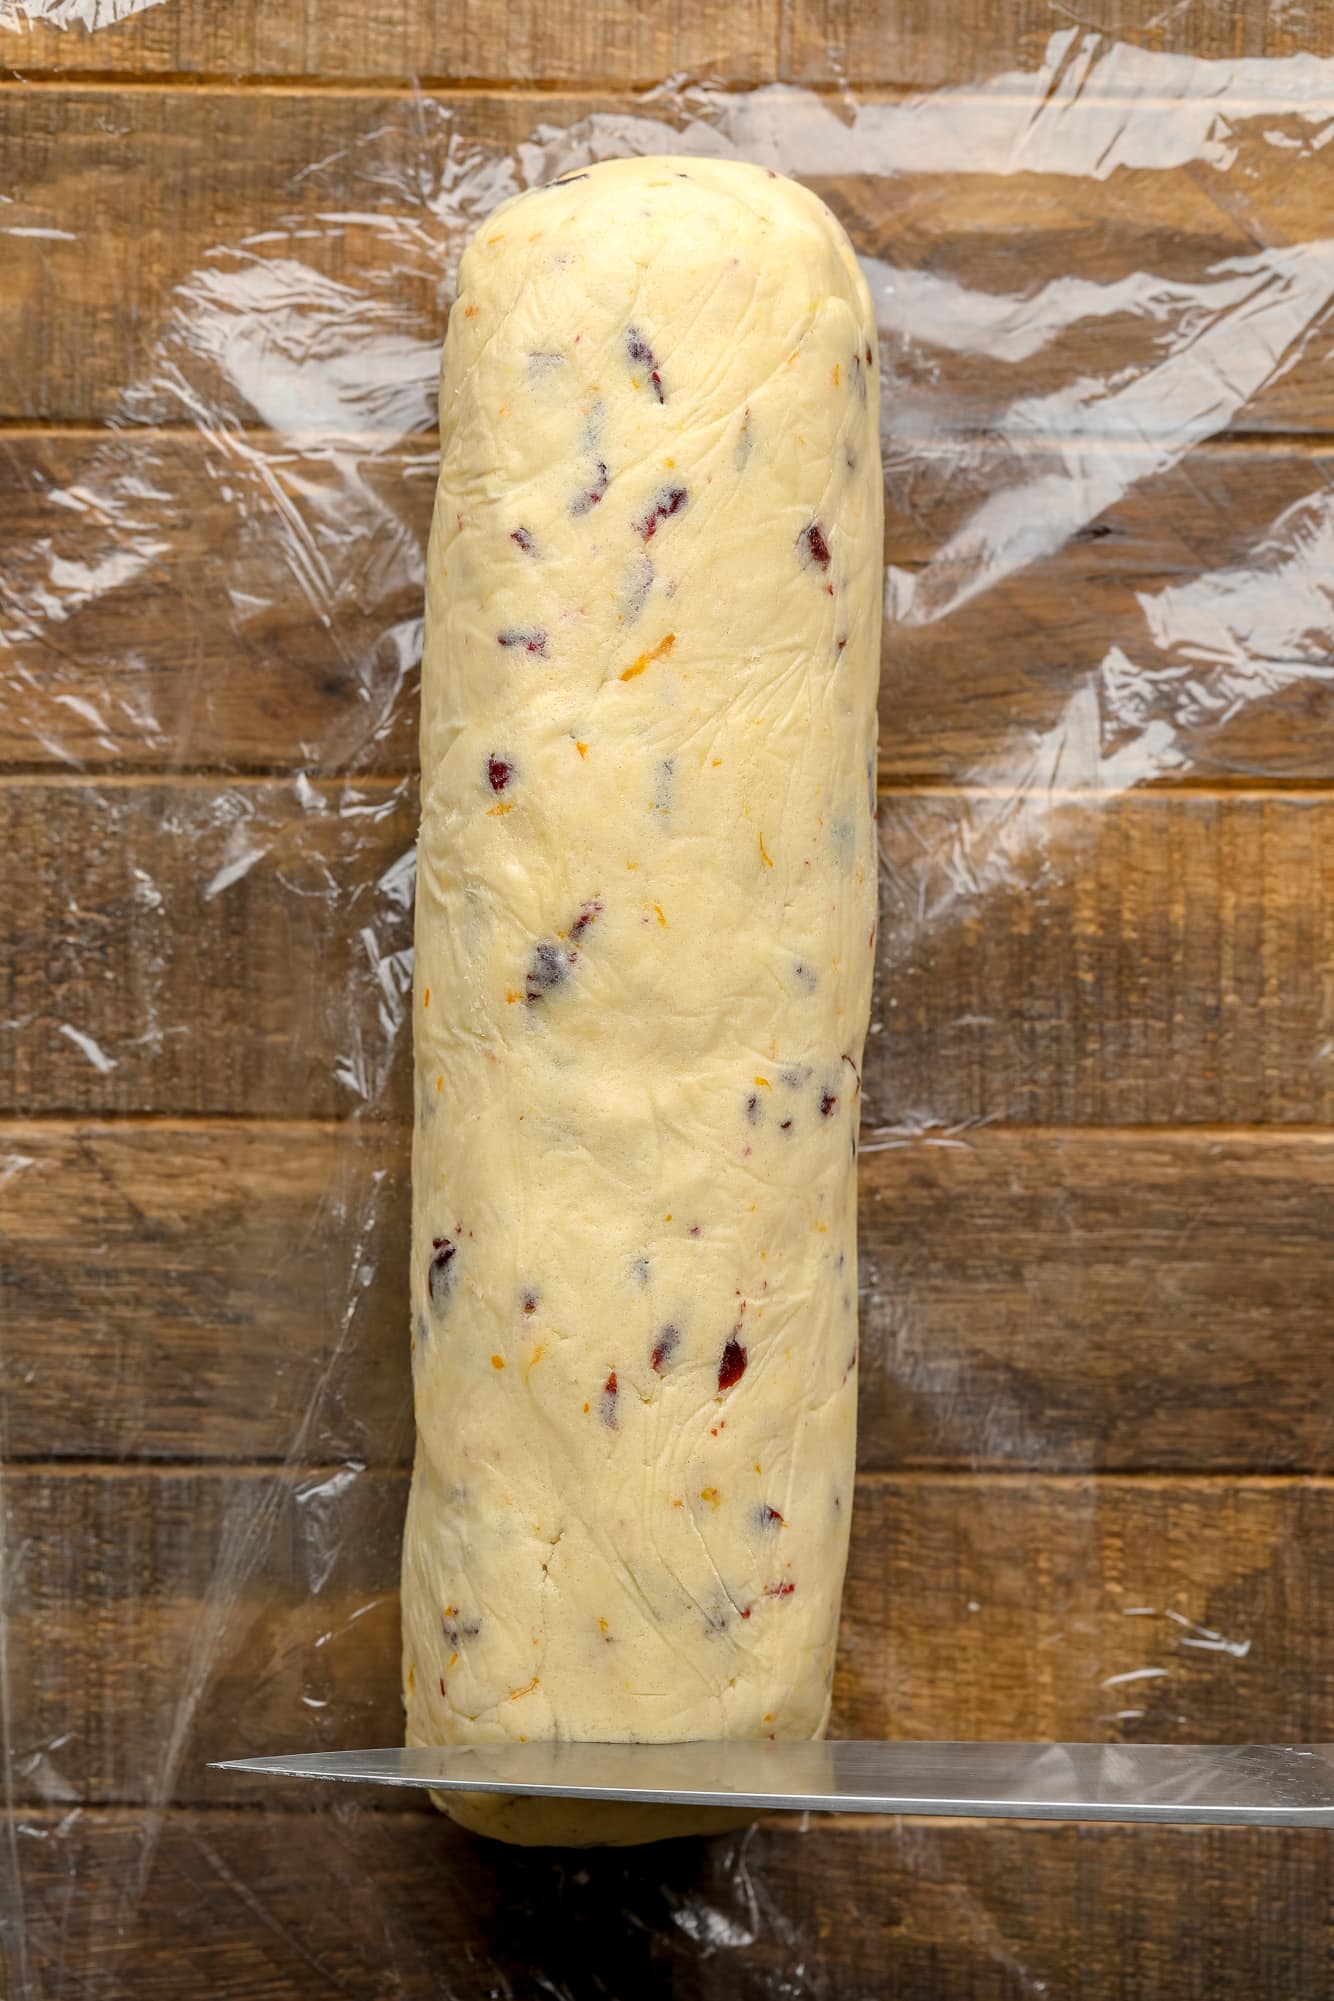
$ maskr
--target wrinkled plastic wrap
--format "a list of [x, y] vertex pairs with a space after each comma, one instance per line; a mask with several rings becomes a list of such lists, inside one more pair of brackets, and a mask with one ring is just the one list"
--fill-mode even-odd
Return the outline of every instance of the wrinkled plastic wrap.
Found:
[[[13, 1080], [0, 1179], [19, 1229], [3, 1348], [4, 1616], [0, 1716], [13, 1814], [0, 1853], [0, 1912], [10, 1996], [216, 1991], [333, 1991], [450, 1995], [879, 1993], [873, 1966], [835, 1942], [801, 1867], [765, 1831], [631, 1857], [513, 1857], [371, 1798], [247, 1791], [202, 1769], [209, 1756], [380, 1742], [399, 1730], [394, 1590], [410, 1425], [406, 1234], [414, 733], [439, 346], [461, 245], [498, 200], [617, 153], [698, 152], [757, 160], [815, 184], [852, 233], [881, 323], [887, 526], [880, 979], [867, 1072], [863, 1155], [966, 1156], [1015, 1231], [1005, 1313], [980, 1346], [941, 1336], [969, 1243], [880, 1221], [862, 1246], [863, 1452], [874, 1479], [1055, 1476], [1079, 1495], [1086, 1560], [1055, 1576], [1020, 1539], [1004, 1572], [962, 1560], [927, 1685], [902, 1663], [877, 1715], [865, 1556], [835, 1727], [976, 1735], [997, 1711], [950, 1703], [951, 1660], [989, 1643], [989, 1598], [1026, 1602], [1036, 1681], [1092, 1734], [1209, 1735], [1221, 1683], [1254, 1665], [1283, 1684], [1259, 1599], [1139, 1601], [1134, 1550], [1107, 1585], [1098, 1469], [1142, 1470], [1097, 1377], [1045, 1409], [1006, 1347], [1078, 1340], [1081, 1298], [1121, 1259], [1127, 1318], [1161, 1280], [1152, 1236], [1107, 1244], [1096, 1203], [1059, 1183], [1087, 1127], [1319, 1122], [1328, 1113], [1332, 1048], [1317, 995], [1298, 1051], [1235, 1049], [1217, 1004], [1220, 943], [1190, 957], [1191, 829], [1145, 837], [1182, 874], [1166, 961], [1139, 962], [1135, 911], [1119, 910], [1112, 970], [1089, 942], [1076, 1020], [1044, 982], [1064, 932], [1092, 939], [1117, 803], [1166, 786], [1197, 800], [1313, 786], [1334, 772], [1331, 459], [1301, 434], [1327, 417], [1334, 306], [1334, 212], [1328, 198], [1334, 64], [1311, 57], [1209, 62], [1150, 52], [1065, 25], [1026, 66], [921, 97], [670, 85], [622, 103], [496, 97], [493, 115], [408, 91], [349, 109], [337, 150], [281, 169], [264, 214], [180, 268], [105, 428], [52, 436], [14, 474], [0, 578], [4, 754], [18, 792], [51, 791], [40, 851], [9, 852], [44, 963], [21, 972], [7, 1008]], [[73, 174], [62, 207], [7, 191], [0, 238], [61, 262], [88, 224]], [[944, 1907], [978, 1959], [1037, 1994], [1039, 1960], [1016, 1960], [983, 1889], [952, 1888]], [[987, 929], [1008, 978], [990, 991], [959, 965]], [[131, 9], [63, 4], [26, 12], [83, 31]], [[1319, 1471], [1307, 1443], [1278, 1440], [1246, 1463]], [[887, 1832], [905, 1879], [930, 1868], [927, 1835]], [[175, 1925], [178, 1986], [142, 1958]], [[1135, 1001], [1156, 978], [1172, 986], [1165, 1023]], [[1209, 1233], [1209, 1184], [1190, 1197], [1187, 1226]], [[1229, 865], [1266, 868], [1264, 832]], [[1172, 1355], [1144, 1353], [1172, 1400]], [[1257, 1035], [1286, 1018], [1260, 991]], [[993, 1151], [1007, 1124], [1032, 1150]], [[218, 1945], [220, 1902], [242, 1944]]]

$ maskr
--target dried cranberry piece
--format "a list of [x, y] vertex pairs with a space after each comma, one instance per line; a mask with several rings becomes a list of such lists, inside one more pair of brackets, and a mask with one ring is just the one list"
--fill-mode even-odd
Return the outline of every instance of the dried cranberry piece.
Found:
[[510, 539], [514, 542], [526, 553], [535, 553], [535, 543], [529, 530], [522, 525], [510, 533]]
[[719, 1392], [725, 1391], [739, 1381], [745, 1372], [748, 1362], [748, 1351], [733, 1334], [725, 1345], [720, 1358], [717, 1377]]
[[597, 460], [594, 481], [578, 495], [572, 503], [570, 511], [572, 516], [579, 517], [586, 514], [599, 503], [607, 488], [609, 477], [606, 462]]
[[617, 1429], [618, 1425], [617, 1407], [618, 1403], [618, 1383], [616, 1371], [612, 1369], [607, 1378], [600, 1399], [600, 1413], [602, 1421], [608, 1428]]
[[651, 346], [637, 328], [629, 328], [626, 335], [626, 351], [631, 362], [648, 370], [657, 399], [660, 404], [666, 401], [655, 355]]
[[488, 760], [487, 774], [491, 789], [498, 794], [505, 790], [513, 775], [513, 766], [508, 760], [492, 753]]
[[770, 1532], [786, 1524], [781, 1513], [768, 1504], [760, 1502], [755, 1511], [757, 1525], [760, 1530]]
[[837, 1106], [838, 1098], [836, 1093], [826, 1088], [821, 1095], [820, 1104], [820, 1112], [823, 1117], [830, 1117]]
[[570, 967], [568, 959], [558, 946], [544, 939], [536, 947], [526, 976], [525, 997], [530, 1004], [562, 984], [569, 977]]
[[453, 1242], [443, 1236], [432, 1239], [432, 1255], [428, 1264], [427, 1279], [428, 1297], [432, 1306], [438, 1310], [444, 1305], [452, 1288], [454, 1274], [452, 1268], [457, 1248]]
[[661, 1374], [679, 1346], [680, 1336], [679, 1329], [672, 1323], [663, 1327], [651, 1352], [651, 1365], [655, 1372]]
[[602, 911], [604, 907], [600, 899], [590, 899], [583, 906], [570, 927], [569, 936], [577, 939]]
[[782, 1598], [791, 1595], [795, 1590], [795, 1584], [789, 1580], [765, 1587], [765, 1597]]
[[829, 547], [823, 530], [819, 522], [813, 522], [798, 536], [798, 547], [805, 560], [813, 564], [823, 571], [829, 568], [831, 557]]
[[547, 658], [547, 632], [540, 628], [511, 628], [504, 629], [497, 634], [498, 645], [507, 649], [521, 647], [531, 654]]
[[676, 513], [687, 503], [688, 495], [685, 487], [674, 485], [665, 485], [658, 491], [645, 515], [633, 525], [645, 541], [651, 539], [656, 532], [659, 521], [668, 519]]

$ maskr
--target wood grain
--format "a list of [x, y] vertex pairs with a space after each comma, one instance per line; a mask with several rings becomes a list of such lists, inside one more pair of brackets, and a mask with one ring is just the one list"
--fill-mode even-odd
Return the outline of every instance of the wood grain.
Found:
[[[1334, 1109], [1334, 898], [1330, 895], [1334, 802], [1320, 795], [1135, 794], [1071, 798], [1040, 785], [1026, 795], [894, 794], [881, 799], [882, 884], [877, 989], [864, 1078], [863, 1119], [873, 1126], [1003, 1119], [1036, 1124], [1323, 1123]], [[0, 787], [0, 850], [29, 858], [0, 883], [0, 915], [15, 946], [0, 973], [0, 1075], [12, 1078], [10, 1111], [332, 1115], [367, 1106], [403, 1114], [410, 1089], [402, 1024], [414, 823], [410, 794], [378, 781], [347, 788], [293, 784], [131, 781], [73, 785], [12, 780]]]
[[[1334, 1725], [1334, 1608], [1325, 1584], [1334, 1492], [1329, 1482], [965, 1476], [867, 1476], [858, 1487], [835, 1695], [835, 1734], [854, 1736], [1181, 1741], [1325, 1741]], [[9, 1616], [11, 1738], [19, 1789], [37, 1798], [65, 1772], [88, 1801], [269, 1798], [266, 1785], [204, 1770], [205, 1761], [235, 1752], [239, 1718], [253, 1753], [396, 1742], [401, 1723], [396, 1563], [407, 1475], [349, 1465], [319, 1469], [10, 1469], [6, 1476], [7, 1539], [22, 1563], [23, 1590]]]
[[[861, 1160], [861, 1469], [1032, 1467], [1044, 1470], [1329, 1471], [1334, 1444], [1326, 1397], [1334, 1143], [1324, 1135], [1032, 1132], [982, 1128], [952, 1141], [905, 1133], [875, 1136]], [[5, 1459], [282, 1460], [293, 1452], [403, 1465], [410, 1455], [406, 1129], [137, 1122], [108, 1127], [13, 1123], [0, 1129], [5, 1205], [0, 1287], [16, 1337], [0, 1353]]]
[[[1092, 38], [1104, 38], [1103, 47], [1120, 42], [1150, 54], [1177, 54], [1218, 62], [1281, 57], [1308, 51], [1327, 54], [1334, 46], [1334, 16], [1326, 0], [1290, 12], [1253, 0], [1221, 7], [1202, 0], [1164, 8], [1158, 0], [1088, 0], [1075, 11], [1036, 0], [952, 0], [945, 7], [918, 0], [884, 10], [857, 0], [797, 0], [788, 17], [783, 73], [803, 81], [820, 81], [830, 74], [854, 82], [904, 79], [934, 87], [1001, 73], [1015, 78], [1045, 62], [1056, 76]], [[1135, 73], [1151, 85], [1152, 68], [1142, 63]], [[1264, 89], [1267, 78], [1255, 74], [1251, 87]], [[1165, 69], [1161, 87], [1166, 88], [1173, 71]]]
[[0, 1291], [17, 1338], [0, 1350], [5, 1459], [280, 1459], [301, 1446], [312, 1457], [406, 1463], [412, 1450], [412, 1411], [408, 1348], [408, 1134], [405, 1128], [234, 1123], [199, 1125], [152, 1121], [97, 1128], [59, 1125], [0, 1126], [0, 1170], [5, 1192]]
[[[0, 122], [0, 180], [12, 193], [7, 285], [0, 294], [0, 341], [11, 363], [0, 389], [0, 420], [175, 422], [260, 423], [292, 432], [413, 429], [431, 420], [436, 360], [453, 268], [465, 237], [495, 202], [525, 180], [545, 180], [575, 158], [680, 145], [671, 108], [581, 95], [376, 97], [329, 93], [49, 90], [5, 94]], [[726, 146], [785, 166], [818, 189], [849, 227], [873, 285], [901, 438], [995, 432], [1182, 444], [1231, 429], [1317, 433], [1334, 429], [1334, 380], [1328, 367], [1325, 160], [1305, 137], [1275, 152], [1273, 106], [1238, 115], [1231, 143], [1249, 168], [1243, 204], [1213, 153], [1182, 170], [1155, 169], [1134, 145], [1117, 172], [1096, 171], [1109, 143], [1104, 113], [1078, 100], [1065, 107], [1048, 153], [1025, 149], [1031, 105], [995, 105], [960, 171], [956, 112], [877, 102], [848, 120], [834, 101], [758, 96], [713, 110]], [[707, 105], [694, 143], [715, 144]]]
[[1334, 1148], [1326, 1135], [1068, 1131], [1028, 1133], [981, 1126], [958, 1136], [884, 1135], [889, 1151], [862, 1156], [860, 1226], [862, 1268], [860, 1458], [866, 1469], [953, 1465], [1204, 1471], [1327, 1470], [1334, 1441], [1323, 1385], [1328, 1381], [1328, 1311], [1334, 1276], [1329, 1224]]
[[51, 786], [13, 781], [0, 789], [0, 846], [27, 859], [0, 887], [0, 905], [11, 947], [3, 965], [5, 1029], [0, 1031], [0, 1068], [20, 1108], [331, 1115], [403, 1106], [408, 1079], [400, 1048], [410, 943], [414, 802], [407, 786], [314, 787], [298, 778], [289, 784]]
[[840, 2001], [1013, 2001], [1021, 1994], [1190, 2001], [1292, 2001], [1322, 1993], [1328, 1968], [1332, 1846], [1323, 1832], [907, 1821], [777, 1824], [712, 1843], [676, 1842], [637, 1852], [536, 1853], [468, 1839], [431, 1813], [361, 1811], [342, 1801], [285, 1812], [173, 1811], [146, 1833], [138, 1816], [122, 1811], [31, 1812], [21, 1839], [30, 1958], [39, 1993], [54, 1993], [74, 1965], [87, 2001], [177, 2001], [182, 1991], [281, 2001], [337, 1992], [357, 2001], [382, 2001], [387, 1991], [412, 2001], [490, 2001], [497, 1993], [585, 1995], [591, 1968], [603, 1992], [653, 2001], [765, 2001], [781, 1990]]
[[[1047, 762], [1068, 783], [1170, 782], [1176, 773], [1226, 781], [1334, 777], [1334, 704], [1324, 646], [1320, 529], [1329, 509], [1334, 454], [1289, 443], [1203, 450], [1162, 471], [1143, 448], [1106, 447], [1094, 496], [1083, 460], [1051, 448], [994, 445], [904, 450], [887, 401], [887, 561], [893, 614], [884, 631], [880, 767], [885, 781], [960, 781], [1022, 786]], [[0, 509], [11, 530], [0, 600], [0, 764], [58, 768], [405, 771], [415, 765], [417, 667], [425, 544], [436, 472], [434, 440], [291, 443], [273, 433], [135, 431], [0, 434]], [[1025, 496], [1040, 492], [1061, 530], [1047, 555], [975, 526], [1005, 508], [1015, 534], [1029, 521]]]
[[[698, 0], [620, 0], [596, 6], [561, 0], [502, 8], [468, 0], [380, 0], [372, 10], [348, 0], [327, 0], [314, 12], [292, 0], [241, 0], [223, 10], [176, 5], [148, 9], [87, 35], [33, 21], [0, 37], [0, 61], [27, 75], [283, 77], [325, 81], [365, 78], [648, 83], [683, 74], [738, 84], [782, 78], [937, 87], [1034, 69], [1075, 19], [1040, 0], [953, 0], [945, 7], [918, 0], [886, 9], [847, 0], [755, 0], [723, 8]], [[1153, 51], [1180, 51], [1214, 61], [1279, 56], [1331, 47], [1334, 25], [1326, 0], [1310, 0], [1297, 11], [1249, 0], [1221, 9], [1202, 0], [1164, 10], [1160, 0], [1085, 0], [1077, 16], [1080, 28]]]
[[414, 768], [425, 547], [438, 455], [434, 438], [399, 446], [386, 438], [295, 446], [275, 435], [202, 431], [0, 434], [0, 508], [11, 531], [0, 597], [0, 762], [28, 766], [314, 770]]
[[667, 77], [690, 74], [726, 83], [764, 82], [774, 75], [778, 54], [779, 0], [740, 0], [723, 8], [705, 0], [521, 0], [519, 5], [487, 4], [487, 0], [393, 0], [324, 0], [313, 10], [297, 0], [233, 0], [224, 8], [174, 4], [149, 9], [92, 34], [62, 31], [36, 21], [0, 39], [0, 61], [27, 75], [190, 76], [253, 80], [277, 77], [320, 83], [366, 79], [410, 82], [492, 80], [543, 85], [570, 82], [659, 85]]
[[872, 1124], [1006, 1119], [1045, 1124], [1152, 1124], [1326, 1122], [1334, 1106], [1333, 1021], [1330, 809], [1321, 797], [1135, 794], [1068, 798], [1039, 782], [1023, 795], [889, 795], [880, 802], [882, 877], [879, 976], [865, 1076], [864, 1115]]

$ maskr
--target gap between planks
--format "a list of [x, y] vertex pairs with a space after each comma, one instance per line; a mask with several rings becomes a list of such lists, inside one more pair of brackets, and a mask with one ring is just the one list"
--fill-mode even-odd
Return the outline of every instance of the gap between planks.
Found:
[[[1205, 1145], [1237, 1142], [1274, 1145], [1334, 1143], [1334, 1126], [1307, 1122], [1153, 1122], [1079, 1125], [984, 1118], [962, 1123], [942, 1121], [931, 1125], [881, 1123], [861, 1127], [859, 1157], [916, 1145], [955, 1146], [969, 1144], [976, 1136], [996, 1135], [1006, 1141], [1117, 1145], [1186, 1140]], [[397, 1116], [381, 1117], [351, 1109], [344, 1117], [303, 1114], [264, 1114], [218, 1110], [194, 1112], [55, 1108], [34, 1113], [0, 1105], [0, 1141], [33, 1133], [143, 1130], [160, 1133], [208, 1131], [411, 1136], [413, 1121]]]
[[[66, 439], [90, 442], [134, 439], [150, 449], [155, 438], [168, 441], [240, 437], [259, 444], [268, 441], [275, 452], [289, 454], [326, 449], [375, 451], [385, 458], [439, 448], [438, 426], [408, 431], [336, 431], [282, 432], [265, 425], [227, 416], [214, 423], [152, 421], [142, 424], [130, 421], [0, 415], [0, 443]], [[991, 428], [979, 427], [940, 432], [931, 439], [915, 437], [903, 445], [917, 459], [941, 458], [960, 450], [1009, 445], [1016, 457], [1096, 449], [1129, 457], [1144, 456], [1158, 462], [1171, 442], [1143, 433], [1128, 435], [1035, 432], [1009, 440]], [[1334, 449], [1334, 430], [1248, 430], [1243, 422], [1194, 441], [1171, 461], [1174, 467], [1200, 455], [1327, 458]], [[883, 447], [895, 447], [893, 432], [881, 440]]]
[[[1133, 1487], [1140, 1491], [1177, 1491], [1225, 1485], [1230, 1493], [1285, 1491], [1299, 1488], [1334, 1493], [1334, 1473], [1264, 1472], [1221, 1466], [1193, 1472], [1167, 1472], [1153, 1468], [1063, 1472], [1021, 1467], [1004, 1469], [918, 1468], [869, 1469], [856, 1473], [856, 1488], [937, 1487], [976, 1496], [981, 1486], [1079, 1493]], [[266, 1482], [279, 1476], [302, 1481], [346, 1474], [350, 1467], [373, 1480], [404, 1479], [410, 1470], [411, 1461], [370, 1462], [351, 1459], [320, 1461], [289, 1459], [235, 1461], [213, 1457], [196, 1460], [129, 1458], [113, 1460], [0, 1457], [0, 1487], [6, 1477], [16, 1481], [69, 1479], [142, 1480], [146, 1475], [177, 1479], [215, 1476], [233, 1481]]]
[[[6, 64], [0, 70], [0, 95], [38, 90], [61, 94], [120, 95], [317, 96], [331, 98], [413, 98], [448, 95], [548, 103], [561, 98], [608, 102], [622, 109], [634, 98], [647, 110], [685, 105], [691, 92], [737, 100], [762, 91], [780, 90], [862, 110], [881, 104], [943, 99], [962, 110], [971, 105], [1020, 105], [1042, 114], [1052, 102], [1051, 79], [1035, 69], [1031, 89], [963, 82], [930, 84], [883, 80], [797, 79], [766, 74], [730, 81], [682, 72], [671, 79], [669, 90], [660, 75], [631, 78], [585, 76], [545, 79], [393, 73], [334, 78], [300, 73], [239, 76], [207, 71], [118, 72], [113, 70], [68, 72]], [[1334, 93], [1299, 93], [1250, 96], [1228, 92], [1228, 115], [1315, 114], [1323, 106], [1334, 108]], [[1077, 104], [1058, 102], [1062, 116], [1085, 105], [1094, 110], [1119, 105], [1135, 111], [1179, 109], [1181, 97], [1164, 93], [1099, 90], [1095, 84], [1081, 87]]]
[[[900, 778], [881, 772], [877, 780], [878, 798], [1014, 802], [1034, 799], [1053, 804], [1117, 805], [1180, 798], [1203, 800], [1327, 799], [1334, 791], [1334, 772], [1324, 778], [1274, 776], [1260, 784], [1250, 779], [1229, 781], [1160, 778], [1123, 788], [1006, 784], [973, 786], [948, 779]], [[417, 770], [363, 772], [353, 769], [323, 771], [316, 764], [235, 768], [195, 765], [162, 768], [134, 765], [83, 768], [25, 763], [0, 767], [0, 787], [19, 789], [57, 788], [130, 789], [264, 786], [305, 780], [323, 788], [377, 789], [387, 795], [418, 782]]]

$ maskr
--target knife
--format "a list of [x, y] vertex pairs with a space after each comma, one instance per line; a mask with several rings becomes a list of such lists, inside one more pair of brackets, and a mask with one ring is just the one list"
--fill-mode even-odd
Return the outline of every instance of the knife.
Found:
[[519, 1795], [772, 1810], [1106, 1821], [1334, 1827], [1334, 1745], [1156, 1745], [882, 1741], [727, 1741], [662, 1744], [556, 1741], [299, 1754], [218, 1761], [215, 1768], [284, 1778], [310, 1778]]

